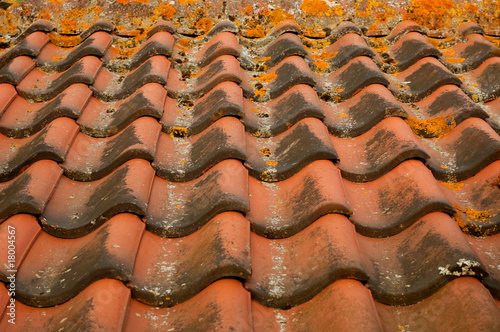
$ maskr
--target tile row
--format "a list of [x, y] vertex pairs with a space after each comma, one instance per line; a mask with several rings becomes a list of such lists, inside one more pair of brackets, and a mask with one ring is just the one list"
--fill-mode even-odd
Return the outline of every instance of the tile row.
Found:
[[[268, 239], [250, 231], [250, 223], [240, 212], [226, 212], [217, 215], [199, 230], [182, 238], [163, 238], [145, 230], [145, 225], [138, 216], [126, 213], [117, 214], [93, 233], [78, 239], [63, 239], [52, 236], [42, 231], [33, 216], [20, 214], [10, 218], [0, 226], [0, 235], [7, 238], [9, 229], [15, 229], [17, 246], [16, 300], [29, 306], [44, 307], [59, 305], [75, 297], [96, 281], [107, 278], [120, 280], [130, 288], [134, 299], [156, 307], [171, 307], [193, 298], [212, 283], [221, 279], [230, 278], [242, 281], [254, 300], [267, 307], [287, 309], [306, 303], [338, 280], [353, 279], [367, 285], [376, 301], [392, 306], [411, 305], [427, 299], [453, 280], [467, 276], [478, 278], [496, 300], [500, 299], [500, 271], [497, 266], [499, 247], [498, 235], [484, 238], [475, 238], [463, 234], [453, 219], [441, 212], [430, 213], [399, 234], [385, 238], [370, 238], [357, 233], [354, 226], [345, 216], [338, 214], [326, 214], [301, 232], [286, 239]], [[1, 266], [0, 273], [1, 280], [8, 283], [9, 267]], [[7, 241], [2, 241], [1, 251], [7, 253]]]

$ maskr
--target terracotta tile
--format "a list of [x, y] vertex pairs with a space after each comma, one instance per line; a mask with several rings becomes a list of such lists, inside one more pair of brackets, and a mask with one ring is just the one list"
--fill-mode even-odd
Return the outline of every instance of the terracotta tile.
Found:
[[40, 231], [40, 227], [38, 224], [37, 220], [34, 216], [22, 214], [17, 214], [4, 221], [0, 226], [0, 239], [3, 239], [0, 243], [0, 257], [3, 257], [3, 263], [0, 267], [0, 279], [4, 282], [9, 282], [7, 278], [16, 274], [16, 272], [21, 265], [26, 255], [27, 254]]
[[[215, 165], [225, 159], [231, 159], [246, 160], [246, 154], [244, 128], [240, 121], [231, 117], [224, 117], [219, 120], [200, 134], [190, 137], [178, 137], [185, 133], [181, 130], [178, 136], [174, 131], [174, 135], [161, 134], [158, 142], [157, 153], [152, 164], [158, 176], [170, 181], [184, 182], [189, 181], [198, 177]], [[206, 144], [206, 142], [211, 142], [211, 144]]]
[[409, 227], [419, 219], [432, 212], [443, 212], [453, 216], [455, 211], [450, 202], [443, 193], [440, 185], [436, 182], [431, 173], [420, 161], [410, 160], [402, 163], [385, 175], [375, 181], [367, 183], [355, 183], [344, 180], [345, 191], [353, 212], [349, 218], [355, 225], [358, 233], [371, 237], [385, 237], [397, 234]]
[[269, 68], [273, 67], [278, 64], [286, 58], [292, 56], [298, 56], [304, 58], [310, 57], [309, 56], [302, 43], [301, 39], [296, 35], [292, 33], [285, 33], [281, 35], [268, 45], [262, 55], [263, 58], [271, 58], [263, 63], [261, 63]]
[[390, 53], [397, 62], [396, 66], [399, 71], [405, 70], [424, 57], [434, 57], [442, 60], [442, 53], [429, 42], [425, 36], [418, 32], [408, 32], [403, 37], [390, 47]]
[[246, 141], [248, 156], [245, 166], [249, 169], [249, 174], [255, 178], [267, 182], [282, 181], [292, 176], [307, 165], [316, 160], [329, 160], [336, 161], [338, 157], [334, 147], [331, 143], [326, 126], [320, 120], [313, 118], [307, 118], [300, 121], [285, 132], [274, 137], [263, 139], [254, 137], [247, 134]]
[[389, 82], [376, 65], [371, 58], [365, 56], [361, 56], [350, 61], [340, 69], [332, 73], [328, 77], [328, 81], [336, 92], [335, 97], [337, 102], [343, 100], [350, 98], [358, 91], [372, 84], [380, 84], [385, 86], [389, 86]]
[[494, 234], [500, 232], [500, 161], [496, 161], [491, 164], [472, 177], [462, 182], [454, 183], [450, 184], [446, 183], [442, 183], [442, 190], [457, 210], [457, 215], [453, 217], [464, 232], [476, 236], [482, 236]]
[[3, 119], [2, 116], [4, 112], [9, 106], [16, 97], [17, 96], [17, 92], [13, 86], [9, 84], [0, 84], [0, 121], [4, 120]]
[[335, 43], [337, 41], [342, 37], [345, 35], [352, 33], [357, 34], [361, 36], [362, 34], [362, 30], [352, 22], [347, 20], [339, 23], [332, 31], [328, 39], [331, 43]]
[[136, 90], [130, 97], [122, 101], [107, 103], [92, 97], [84, 109], [82, 114], [77, 121], [83, 133], [90, 136], [97, 137], [108, 137], [116, 134], [132, 123], [137, 119], [141, 117], [147, 116], [159, 119], [162, 115], [167, 92], [160, 84], [154, 83], [149, 83]]
[[428, 139], [421, 141], [427, 145], [426, 150], [431, 157], [428, 161], [428, 166], [432, 171], [436, 179], [442, 181], [453, 182], [462, 181], [474, 175], [491, 163], [499, 159], [500, 143], [500, 137], [487, 123], [480, 119], [476, 118], [469, 118], [459, 125], [448, 134], [436, 141]]
[[49, 123], [58, 118], [65, 117], [77, 119], [90, 99], [92, 92], [85, 84], [73, 84], [59, 94], [54, 99], [44, 102], [31, 102], [17, 95], [0, 119], [0, 132], [5, 135], [15, 138], [20, 138], [30, 136], [45, 128]]
[[16, 85], [35, 67], [34, 61], [30, 58], [26, 56], [19, 56], [6, 65], [0, 68], [0, 83], [6, 83]]
[[[36, 32], [42, 32], [37, 34], [37, 35], [42, 36], [42, 34], [45, 35], [43, 32], [47, 33], [53, 30], [54, 28], [51, 22], [43, 19], [39, 19], [34, 22], [26, 29], [20, 34], [19, 34], [14, 42], [14, 44], [18, 44], [23, 42], [23, 40], [30, 38], [31, 35]], [[42, 39], [41, 37], [37, 37], [38, 40]], [[40, 46], [40, 50], [42, 47], [44, 46]], [[48, 38], [47, 41], [48, 43]]]
[[167, 78], [170, 67], [170, 62], [166, 57], [159, 55], [151, 57], [136, 69], [125, 75], [121, 74], [114, 74], [106, 70], [101, 71], [91, 88], [92, 88], [95, 97], [104, 101], [115, 101], [126, 98], [135, 92], [139, 88], [148, 83], [159, 83], [163, 85], [167, 83]]
[[461, 80], [450, 72], [445, 66], [436, 59], [431, 57], [427, 57], [420, 60], [410, 67], [402, 72], [397, 76], [398, 82], [394, 88], [393, 86], [394, 93], [402, 100], [406, 102], [416, 102], [428, 96], [438, 88], [445, 85], [456, 85], [460, 87], [462, 84]]
[[325, 56], [325, 61], [330, 63], [328, 70], [336, 70], [347, 64], [356, 57], [363, 56], [375, 58], [375, 54], [368, 46], [364, 40], [357, 32], [353, 33], [349, 33], [345, 34], [327, 48], [324, 52], [320, 53], [320, 56]]
[[204, 67], [211, 63], [217, 58], [223, 55], [230, 55], [236, 57], [236, 58], [240, 56], [239, 45], [237, 37], [233, 33], [229, 32], [221, 32], [208, 41], [199, 52], [195, 54], [195, 59], [197, 60], [200, 67]]
[[116, 280], [104, 279], [95, 282], [67, 302], [54, 307], [40, 308], [31, 307], [18, 302], [16, 302], [16, 325], [9, 324], [4, 315], [0, 325], [0, 329], [12, 331], [30, 331], [34, 330], [53, 331], [74, 331], [78, 330], [93, 331], [110, 331], [121, 330], [127, 311], [130, 292], [121, 282]]
[[72, 142], [78, 131], [78, 127], [73, 120], [66, 118], [58, 118], [45, 127], [42, 131], [28, 138], [16, 139], [0, 136], [0, 153], [3, 157], [0, 163], [0, 181], [5, 181], [10, 180], [17, 176], [26, 167], [39, 160], [46, 159], [62, 162], [67, 154]]
[[249, 179], [249, 186], [250, 208], [246, 215], [251, 223], [253, 231], [259, 235], [269, 238], [285, 238], [296, 234], [325, 214], [336, 213], [347, 215], [351, 214], [351, 210], [345, 194], [340, 172], [331, 161], [320, 160], [313, 162], [305, 167], [292, 177], [286, 180], [272, 184], [259, 181], [251, 177]]
[[240, 118], [244, 117], [243, 102], [243, 94], [241, 89], [235, 82], [223, 82], [216, 86], [204, 96], [192, 102], [183, 103], [182, 101], [178, 102], [174, 98], [167, 97], [164, 107], [163, 115], [160, 121], [164, 132], [170, 135], [177, 135], [192, 136], [201, 133], [222, 117], [229, 116]]
[[199, 229], [218, 214], [227, 211], [238, 211], [243, 213], [249, 210], [248, 185], [248, 172], [237, 160], [223, 160], [198, 179], [183, 183], [178, 183], [166, 181], [158, 177], [154, 180], [146, 214], [146, 222], [148, 230], [160, 236], [167, 237], [178, 237], [187, 235]]
[[424, 161], [430, 157], [426, 152], [425, 148], [415, 136], [408, 125], [401, 118], [391, 117], [382, 121], [366, 133], [351, 139], [347, 139], [330, 136], [334, 146], [337, 151], [340, 160], [337, 165], [340, 169], [344, 178], [350, 181], [359, 182], [363, 182], [372, 181], [381, 177], [402, 162], [409, 159], [418, 159]]
[[56, 185], [62, 173], [62, 169], [58, 166], [56, 162], [48, 160], [37, 161], [14, 179], [0, 184], [0, 221], [17, 213], [23, 213], [38, 214], [42, 213], [48, 200], [51, 196]]
[[481, 238], [471, 237], [468, 238], [469, 242], [484, 264], [489, 275], [483, 278], [482, 282], [489, 290], [492, 295], [498, 300], [500, 300], [500, 267], [498, 263], [500, 260], [500, 246], [499, 235], [498, 235]]
[[263, 104], [247, 100], [244, 101], [245, 109], [245, 113], [244, 122], [246, 131], [254, 136], [261, 137], [268, 137], [278, 135], [284, 132], [301, 120], [308, 118], [313, 118], [324, 119], [324, 114], [321, 103], [315, 90], [307, 85], [301, 84], [292, 87], [280, 96], [266, 104]]
[[454, 45], [453, 49], [458, 59], [464, 59], [463, 63], [458, 61], [457, 66], [462, 70], [467, 71], [475, 69], [478, 67], [488, 59], [492, 57], [500, 57], [500, 48], [496, 46], [480, 34], [475, 33], [466, 35], [467, 41], [465, 42]]
[[80, 37], [81, 41], [84, 41], [95, 33], [99, 31], [101, 31], [109, 33], [115, 30], [115, 26], [109, 21], [105, 19], [100, 19], [96, 21], [89, 27], [80, 34]]
[[346, 279], [337, 281], [328, 286], [311, 300], [290, 309], [286, 310], [268, 308], [256, 302], [252, 302], [252, 310], [254, 329], [260, 331], [278, 331], [285, 326], [288, 331], [322, 331], [327, 326], [337, 331], [383, 331], [370, 291], [359, 281]]
[[468, 35], [473, 34], [479, 34], [484, 35], [484, 31], [483, 28], [476, 23], [472, 22], [468, 22], [460, 25], [457, 30], [457, 33], [463, 37], [468, 37]]
[[329, 285], [335, 281], [348, 278], [366, 281], [368, 277], [357, 248], [354, 227], [344, 215], [330, 214], [319, 219], [303, 231], [287, 239], [271, 240], [264, 238], [252, 233], [251, 238], [252, 275], [245, 284], [252, 294], [252, 298], [266, 306], [276, 308], [287, 309], [308, 301]]
[[500, 135], [500, 98], [498, 98], [494, 100], [484, 104], [484, 108], [486, 112], [490, 117], [491, 118], [486, 119], [487, 123]]
[[127, 56], [127, 49], [122, 50], [115, 47], [110, 48], [103, 58], [103, 62], [106, 67], [117, 71], [130, 70], [134, 70], [145, 62], [151, 57], [157, 55], [162, 55], [168, 58], [172, 53], [174, 43], [174, 39], [171, 33], [163, 31], [159, 31], [149, 37], [147, 41], [142, 43], [137, 50], [133, 52], [133, 56]]
[[[11, 298], [11, 296], [5, 285], [2, 283], [0, 283], [0, 312], [2, 315], [2, 320], [5, 319], [9, 320], [12, 317], [14, 317], [14, 312], [11, 313], [10, 311], [11, 309], [7, 305], [11, 305], [11, 307], [15, 307], [14, 306], [10, 304]], [[16, 310], [12, 309], [12, 311]], [[0, 323], [1, 325], [1, 321], [0, 319]]]
[[239, 32], [239, 30], [235, 23], [229, 20], [221, 19], [205, 36], [205, 41], [211, 40], [211, 39], [215, 37], [219, 34], [225, 32], [229, 32], [235, 34]]
[[44, 307], [58, 305], [74, 297], [95, 281], [101, 279], [108, 278], [126, 281], [130, 280], [134, 266], [134, 262], [145, 226], [138, 217], [131, 214], [119, 214], [110, 220], [93, 233], [78, 239], [60, 239], [41, 232], [18, 271], [17, 280], [16, 299], [27, 305]]
[[476, 69], [472, 73], [472, 78], [478, 85], [477, 87], [479, 91], [478, 98], [483, 101], [489, 101], [495, 98], [500, 97], [500, 87], [498, 87], [496, 83], [499, 79], [500, 65], [500, 57], [494, 57], [485, 61]]
[[399, 102], [394, 97], [391, 93], [385, 86], [378, 84], [372, 84], [363, 89], [351, 98], [338, 104], [322, 104], [326, 116], [324, 121], [328, 128], [330, 133], [338, 137], [345, 138], [349, 138], [361, 135], [368, 131], [384, 119], [390, 117], [400, 117], [404, 119], [408, 117], [405, 107]]
[[455, 280], [446, 285], [429, 298], [411, 306], [389, 306], [376, 303], [376, 307], [385, 330], [390, 331], [404, 330], [419, 331], [444, 330], [449, 331], [492, 331], [500, 329], [500, 310], [486, 289], [475, 278], [463, 277]]
[[418, 32], [425, 35], [425, 31], [421, 26], [414, 22], [410, 21], [403, 21], [394, 28], [391, 32], [387, 39], [389, 42], [395, 42], [404, 37], [407, 33], [412, 32]]
[[100, 60], [93, 56], [87, 56], [78, 61], [68, 70], [60, 73], [52, 74], [43, 73], [39, 68], [32, 71], [17, 85], [17, 89], [20, 96], [26, 99], [41, 101], [45, 101], [54, 98], [60, 93], [71, 85], [77, 83], [92, 84], [101, 68], [102, 64]]
[[158, 32], [164, 31], [165, 32], [169, 32], [167, 33], [173, 34], [176, 32], [176, 28], [174, 24], [172, 22], [164, 20], [163, 20], [156, 22], [147, 33], [147, 37], [149, 38], [151, 37]]
[[167, 239], [156, 236], [149, 232], [145, 232], [137, 256], [136, 263], [130, 285], [134, 298], [154, 306], [169, 307], [189, 300], [213, 282], [222, 278], [248, 278], [251, 272], [250, 251], [250, 231], [248, 222], [240, 214], [232, 212], [219, 215], [197, 232], [179, 239]]
[[140, 215], [145, 215], [151, 187], [153, 180], [154, 172], [147, 160], [135, 159], [126, 163], [106, 177], [89, 183], [75, 181], [62, 177], [44, 211], [40, 217], [41, 225], [45, 232], [63, 238], [74, 238], [83, 236], [91, 232], [103, 224], [106, 220], [119, 213], [128, 212]]
[[372, 292], [374, 299], [381, 303], [394, 306], [410, 305], [426, 299], [452, 280], [465, 276], [486, 277], [487, 273], [483, 264], [453, 219], [444, 213], [437, 212], [426, 215], [409, 228], [394, 236], [380, 239], [365, 237], [361, 235], [357, 237], [359, 249], [370, 268], [368, 285]]
[[148, 117], [143, 117], [134, 121], [122, 131], [114, 136], [107, 138], [98, 138], [90, 137], [82, 133], [77, 135], [64, 161], [61, 166], [64, 170], [64, 175], [73, 180], [82, 181], [94, 181], [108, 175], [118, 167], [129, 160], [136, 158], [153, 161], [156, 151], [156, 145], [161, 130], [161, 126], [155, 119]]
[[171, 308], [162, 308], [152, 307], [134, 300], [130, 300], [127, 317], [124, 323], [124, 331], [128, 332], [164, 329], [170, 329], [182, 331], [194, 331], [198, 330], [213, 331], [217, 330], [226, 331], [252, 331], [253, 324], [251, 314], [251, 304], [250, 295], [237, 280], [230, 279], [223, 279], [213, 283], [189, 300]]
[[40, 52], [43, 47], [49, 42], [49, 38], [47, 36], [44, 32], [33, 32], [26, 36], [22, 38], [18, 44], [9, 50], [2, 54], [0, 58], [0, 68], [1, 68], [13, 60], [17, 57], [21, 56], [36, 57]]

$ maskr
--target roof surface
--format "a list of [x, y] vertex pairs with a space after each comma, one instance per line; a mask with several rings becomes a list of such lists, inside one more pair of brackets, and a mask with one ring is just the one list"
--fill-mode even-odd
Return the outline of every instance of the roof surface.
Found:
[[[500, 6], [497, 2], [410, 1], [398, 3], [305, 1], [248, 6], [246, 2], [126, 1], [82, 8], [79, 2], [56, 1], [19, 3], [0, 13], [0, 156], [0, 331], [140, 331], [144, 330], [227, 331], [499, 331], [500, 327]], [[15, 303], [15, 326], [12, 321], [10, 303]]]

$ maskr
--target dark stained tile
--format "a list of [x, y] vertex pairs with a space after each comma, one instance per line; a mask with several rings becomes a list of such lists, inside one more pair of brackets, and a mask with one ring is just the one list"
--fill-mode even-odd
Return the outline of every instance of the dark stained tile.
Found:
[[409, 32], [403, 37], [390, 47], [390, 52], [397, 63], [396, 66], [398, 70], [402, 71], [408, 68], [424, 57], [433, 57], [438, 59], [442, 58], [442, 53], [430, 43], [425, 36], [418, 32]]
[[158, 32], [167, 32], [171, 34], [173, 34], [176, 32], [176, 28], [173, 22], [168, 21], [164, 20], [161, 20], [152, 25], [147, 34], [148, 39]]
[[[29, 26], [29, 27], [16, 37], [14, 44], [18, 44], [23, 42], [25, 40], [30, 38], [32, 34], [36, 33], [37, 32], [41, 32], [39, 33], [35, 34], [39, 36], [46, 35], [45, 33], [51, 32], [54, 28], [52, 23], [50, 21], [42, 19], [38, 19]], [[40, 49], [44, 46], [42, 45], [38, 48]], [[42, 39], [41, 37], [37, 37], [38, 40], [38, 38]], [[47, 41], [48, 43], [48, 38]]]
[[90, 89], [84, 84], [79, 83], [71, 85], [53, 99], [45, 102], [31, 102], [17, 95], [13, 100], [0, 119], [0, 132], [5, 135], [10, 137], [17, 138], [28, 137], [40, 131], [57, 118], [66, 117], [76, 119], [78, 118], [89, 101], [92, 93]]
[[236, 211], [244, 213], [249, 210], [248, 183], [248, 173], [238, 160], [224, 160], [217, 164], [198, 179], [182, 183], [171, 182], [155, 177], [152, 187], [145, 219], [148, 230], [160, 236], [167, 237], [180, 237], [193, 233], [219, 214], [228, 211]]
[[54, 236], [65, 238], [77, 238], [88, 234], [100, 226], [113, 216], [120, 213], [128, 212], [143, 216], [145, 213], [154, 176], [154, 171], [146, 160], [135, 159], [129, 161], [106, 177], [89, 183], [74, 181], [62, 176], [44, 211], [40, 217], [41, 225], [44, 231]]
[[244, 217], [237, 213], [220, 214], [197, 232], [179, 239], [168, 239], [159, 237], [146, 231], [137, 254], [136, 263], [130, 284], [134, 298], [154, 306], [169, 307], [189, 300], [213, 282], [222, 278], [248, 278], [251, 272], [250, 251], [250, 227]]
[[129, 304], [127, 316], [123, 326], [125, 332], [156, 330], [163, 328], [184, 331], [213, 331], [217, 330], [224, 331], [236, 331], [249, 332], [253, 330], [254, 324], [252, 320], [250, 295], [237, 280], [227, 278], [216, 281], [185, 302], [170, 308], [162, 308], [154, 307], [132, 299]]
[[483, 237], [469, 237], [468, 240], [472, 247], [478, 255], [482, 262], [484, 262], [486, 269], [489, 275], [482, 280], [483, 284], [488, 288], [491, 294], [496, 300], [500, 300], [500, 267], [498, 263], [500, 259], [500, 243], [499, 239], [500, 235], [496, 234], [495, 236]]
[[266, 47], [266, 50], [262, 54], [262, 58], [270, 58], [261, 64], [267, 66], [267, 68], [271, 68], [278, 64], [286, 58], [292, 56], [298, 56], [304, 58], [310, 57], [309, 56], [303, 45], [301, 40], [296, 34], [290, 33], [284, 33]]
[[223, 33], [224, 32], [229, 32], [233, 34], [239, 33], [239, 29], [237, 25], [233, 22], [229, 20], [225, 20], [223, 19], [218, 22], [205, 36], [205, 40], [210, 40], [214, 38], [219, 34]]
[[65, 176], [73, 180], [82, 181], [95, 181], [107, 175], [127, 161], [135, 158], [153, 161], [156, 151], [156, 146], [161, 129], [161, 127], [157, 121], [150, 117], [143, 117], [136, 120], [119, 133], [108, 138], [98, 138], [90, 137], [82, 133], [78, 133], [64, 161], [61, 166], [64, 170]]
[[19, 176], [12, 180], [0, 184], [0, 221], [15, 214], [21, 213], [38, 214], [42, 213], [48, 200], [51, 196], [58, 181], [62, 173], [62, 169], [58, 166], [56, 162], [48, 160], [42, 160], [35, 163], [22, 172]]
[[373, 58], [375, 58], [375, 54], [368, 46], [362, 37], [355, 33], [348, 33], [341, 37], [331, 45], [325, 49], [325, 51], [319, 54], [310, 56], [314, 59], [321, 62], [321, 60], [325, 61], [329, 63], [328, 68], [329, 71], [338, 69], [345, 65], [350, 61], [357, 57], [362, 56]]
[[206, 171], [221, 161], [227, 159], [246, 160], [245, 135], [244, 128], [240, 121], [232, 117], [224, 117], [216, 122], [206, 130], [197, 135], [189, 137], [183, 137], [185, 133], [182, 129], [178, 133], [174, 131], [171, 135], [161, 134], [158, 142], [157, 153], [152, 164], [158, 176], [170, 181], [183, 182], [192, 180], [200, 176]]
[[491, 57], [500, 57], [500, 48], [496, 46], [480, 34], [475, 33], [467, 35], [465, 42], [454, 45], [453, 49], [459, 59], [463, 61], [457, 63], [457, 66], [464, 71], [474, 70]]
[[4, 53], [0, 57], [0, 69], [2, 68], [17, 57], [21, 56], [36, 57], [40, 52], [45, 45], [49, 42], [49, 38], [47, 36], [44, 32], [33, 32], [24, 38], [15, 46]]
[[480, 100], [485, 101], [489, 101], [495, 98], [500, 97], [500, 87], [497, 83], [500, 78], [500, 57], [494, 57], [485, 61], [476, 69], [472, 73], [472, 78], [478, 85], [479, 92], [478, 96]]
[[233, 33], [229, 32], [221, 32], [207, 42], [199, 52], [194, 55], [200, 67], [204, 67], [208, 65], [212, 62], [217, 58], [223, 55], [230, 55], [236, 57], [236, 58], [240, 56], [239, 45], [237, 37]]
[[370, 237], [385, 237], [397, 234], [409, 227], [419, 219], [432, 212], [443, 212], [453, 216], [455, 211], [452, 205], [443, 193], [439, 185], [433, 177], [431, 172], [420, 161], [410, 160], [404, 162], [377, 180], [367, 183], [355, 183], [344, 180], [344, 188], [353, 212], [349, 218], [354, 224], [358, 233]]
[[268, 307], [286, 309], [299, 305], [311, 299], [324, 289], [337, 280], [349, 278], [363, 281], [367, 280], [366, 270], [356, 244], [356, 233], [353, 226], [344, 215], [330, 214], [319, 219], [303, 231], [289, 238], [276, 240], [268, 239], [251, 233], [252, 276], [244, 283], [252, 294], [253, 299]]
[[462, 37], [466, 37], [471, 34], [477, 34], [484, 35], [484, 29], [476, 23], [472, 22], [468, 22], [462, 24], [458, 27], [457, 32]]
[[68, 70], [60, 73], [52, 74], [44, 73], [39, 68], [32, 71], [17, 85], [17, 89], [20, 96], [26, 99], [37, 101], [45, 101], [54, 98], [60, 93], [71, 85], [77, 83], [92, 84], [100, 71], [102, 64], [100, 60], [93, 56], [86, 56], [77, 62]]
[[362, 30], [352, 22], [345, 20], [347, 21], [343, 21], [334, 28], [331, 33], [328, 39], [332, 44], [339, 40], [339, 39], [345, 35], [352, 33], [360, 35], [362, 34]]
[[287, 180], [275, 183], [262, 182], [250, 177], [249, 184], [250, 209], [245, 215], [251, 223], [252, 229], [256, 234], [268, 238], [285, 238], [297, 234], [324, 215], [332, 213], [338, 213], [346, 215], [351, 214], [350, 206], [347, 200], [339, 170], [335, 167], [331, 161], [319, 160], [311, 163]]
[[0, 69], [0, 83], [6, 83], [16, 85], [35, 67], [34, 61], [30, 58], [26, 56], [20, 56], [15, 58], [10, 62], [1, 68]]
[[399, 24], [393, 29], [387, 38], [388, 42], [396, 42], [403, 37], [408, 33], [413, 32], [418, 32], [424, 35], [426, 34], [424, 29], [421, 26], [414, 22], [410, 21], [404, 21]]
[[58, 305], [71, 299], [97, 280], [106, 278], [127, 281], [131, 279], [135, 259], [145, 226], [138, 217], [131, 214], [119, 214], [102, 226], [95, 232], [79, 239], [60, 239], [41, 232], [18, 271], [17, 280], [16, 299], [22, 303], [32, 306], [45, 307]]
[[498, 98], [494, 100], [484, 104], [486, 113], [491, 117], [487, 119], [486, 120], [491, 127], [500, 135], [500, 98]]
[[81, 42], [82, 41], [84, 41], [95, 33], [99, 31], [101, 31], [109, 33], [115, 30], [115, 26], [109, 21], [104, 19], [100, 19], [96, 21], [92, 24], [92, 25], [83, 31], [80, 35]]
[[285, 132], [274, 137], [265, 139], [253, 137], [247, 134], [246, 141], [248, 158], [245, 164], [249, 170], [249, 174], [255, 178], [267, 182], [282, 181], [292, 176], [307, 165], [316, 160], [329, 160], [336, 161], [338, 157], [334, 147], [331, 142], [326, 126], [320, 120], [313, 118], [308, 118], [300, 121]]
[[330, 136], [334, 146], [337, 151], [340, 160], [337, 165], [341, 170], [343, 178], [355, 182], [365, 182], [377, 179], [390, 171], [399, 164], [404, 161], [410, 159], [416, 159], [424, 161], [429, 158], [424, 146], [420, 141], [412, 132], [410, 128], [402, 119], [395, 117], [390, 117], [382, 121], [366, 133], [351, 139], [339, 138], [334, 136]]
[[0, 84], [0, 121], [2, 121], [2, 116], [4, 112], [9, 106], [16, 97], [17, 96], [17, 92], [14, 87], [10, 84]]
[[45, 159], [60, 162], [64, 160], [74, 138], [78, 131], [78, 127], [72, 119], [64, 118], [60, 118], [55, 120], [48, 125], [40, 132], [28, 138], [16, 139], [9, 138], [2, 135], [0, 137], [0, 154], [3, 155], [0, 165], [0, 181], [4, 182], [12, 179], [20, 174], [24, 168], [39, 160]]

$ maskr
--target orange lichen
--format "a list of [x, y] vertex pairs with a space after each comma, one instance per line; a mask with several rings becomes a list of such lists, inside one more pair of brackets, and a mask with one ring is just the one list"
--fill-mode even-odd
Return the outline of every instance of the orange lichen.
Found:
[[277, 76], [278, 75], [274, 72], [267, 74], [262, 74], [257, 77], [251, 78], [251, 80], [263, 82], [261, 83], [267, 83], [273, 81]]
[[413, 21], [423, 26], [425, 26], [431, 29], [446, 28], [451, 27], [451, 19], [456, 16], [455, 3], [451, 0], [442, 0], [438, 1], [434, 0], [412, 0], [410, 4], [409, 8], [405, 14], [403, 14], [403, 19]]
[[254, 59], [255, 62], [263, 62], [267, 61], [271, 59], [271, 56], [267, 56], [269, 57], [266, 57], [258, 59]]
[[304, 0], [301, 5], [300, 8], [302, 11], [308, 15], [319, 17], [325, 16], [329, 16], [328, 17], [332, 15], [332, 10], [329, 5], [325, 1], [321, 0]]
[[445, 60], [449, 63], [461, 63], [466, 60], [465, 59], [465, 58], [445, 58]]
[[450, 183], [445, 182], [441, 182], [441, 184], [449, 188], [449, 189], [456, 190], [461, 190], [465, 184], [464, 182]]
[[270, 11], [268, 10], [264, 14], [264, 10], [262, 15], [267, 16], [268, 22], [275, 26], [276, 26], [285, 21], [290, 20], [294, 20], [294, 16], [291, 14], [284, 12], [280, 7]]
[[317, 68], [319, 72], [323, 72], [326, 68], [327, 69], [330, 64], [329, 62], [322, 60], [318, 60], [313, 62]]
[[187, 129], [183, 127], [173, 127], [171, 131], [171, 136], [174, 137], [185, 137], [187, 134]]
[[311, 58], [315, 60], [322, 60], [331, 59], [335, 57], [338, 53], [339, 52], [323, 52], [319, 54], [311, 54]]
[[61, 56], [57, 57], [58, 56], [53, 56], [52, 59], [52, 61], [58, 61], [66, 58], [65, 56]]
[[81, 42], [81, 39], [79, 35], [74, 36], [70, 36], [60, 35], [56, 33], [52, 32], [48, 34], [50, 41], [55, 45], [61, 47], [73, 47], [77, 45]]
[[205, 17], [200, 19], [195, 23], [195, 27], [200, 30], [201, 30], [205, 33], [209, 32], [213, 26], [214, 25], [213, 21], [209, 18], [207, 17]]
[[201, 1], [199, 0], [176, 0], [182, 5], [186, 5], [195, 3]]
[[187, 161], [183, 160], [178, 163], [183, 164], [187, 163]]
[[348, 114], [342, 113], [343, 112], [339, 113], [336, 115], [339, 117], [348, 117]]
[[463, 213], [467, 217], [467, 221], [474, 222], [485, 223], [489, 223], [492, 217], [496, 216], [497, 214], [490, 213], [495, 210], [492, 210], [494, 209], [479, 211], [469, 207], [464, 207], [457, 204], [452, 204], [458, 212]]
[[443, 169], [448, 169], [448, 167], [442, 164], [439, 166]]
[[439, 116], [431, 119], [425, 120], [421, 120], [414, 118], [410, 118], [404, 119], [410, 126], [412, 130], [417, 136], [424, 137], [428, 137], [439, 138], [445, 135], [449, 132], [456, 127], [456, 123], [452, 115], [448, 115], [444, 116]]
[[261, 38], [265, 37], [266, 33], [266, 31], [264, 30], [262, 25], [258, 25], [255, 29], [247, 29], [246, 32], [246, 37], [253, 38]]
[[154, 11], [155, 18], [160, 18], [160, 17], [167, 20], [171, 20], [174, 16], [176, 12], [176, 10], [173, 6], [169, 5], [160, 5], [155, 8]]
[[49, 0], [47, 1], [55, 5], [56, 6], [61, 6], [65, 3], [64, 2], [63, 0]]
[[259, 97], [264, 97], [268, 88], [264, 88], [254, 91], [254, 94]]
[[264, 148], [260, 150], [259, 153], [260, 153], [264, 155], [268, 156], [273, 152], [268, 148]]
[[369, 27], [371, 31], [372, 30], [379, 30], [379, 24], [384, 24], [388, 22], [388, 20], [394, 16], [394, 9], [391, 5], [387, 5], [385, 1], [368, 0], [363, 2], [357, 2], [355, 7], [356, 11], [356, 15], [360, 17], [371, 17], [376, 21]]
[[272, 165], [273, 166], [278, 164], [278, 162], [277, 161], [269, 160], [271, 161], [267, 161], [266, 164], [268, 165]]
[[336, 93], [340, 93], [344, 91], [346, 89], [342, 88], [338, 88], [336, 89], [332, 89], [332, 91]]

